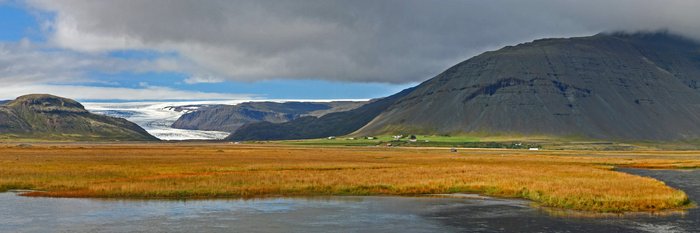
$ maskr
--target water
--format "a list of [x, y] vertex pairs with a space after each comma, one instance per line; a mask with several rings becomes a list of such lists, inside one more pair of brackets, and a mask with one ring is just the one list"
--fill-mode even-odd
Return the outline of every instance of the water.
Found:
[[439, 208], [457, 203], [468, 203], [468, 200], [458, 200], [431, 198], [349, 197], [298, 199], [281, 198], [275, 199], [239, 200], [167, 201], [123, 201], [84, 199], [27, 198], [8, 193], [0, 194], [0, 232], [219, 232], [223, 231], [246, 232], [331, 232], [335, 231], [352, 232], [386, 232], [403, 229], [409, 232], [423, 232], [440, 231], [452, 227], [442, 226], [439, 221], [421, 216], [425, 213], [429, 213]]
[[[463, 231], [478, 232], [700, 232], [700, 210], [696, 208], [688, 211], [682, 215], [656, 216], [649, 215], [613, 216], [590, 218], [555, 217], [541, 210], [530, 208], [516, 208], [504, 206], [486, 206], [479, 208], [469, 208], [465, 206], [456, 205], [452, 207], [443, 209], [428, 215], [426, 217], [440, 218], [443, 225], [459, 228]], [[692, 200], [700, 200], [700, 170], [686, 171], [629, 169], [620, 169], [624, 172], [651, 177], [664, 181], [670, 186], [684, 190]]]
[[[540, 209], [530, 207], [529, 202], [521, 200], [482, 198], [387, 197], [276, 198], [272, 199], [172, 201], [140, 201], [126, 200], [33, 198], [17, 196], [13, 193], [0, 193], [0, 232], [222, 232], [422, 232], [650, 232], [698, 232], [700, 228], [700, 214], [697, 209], [689, 210], [685, 215], [659, 216], [633, 216], [621, 217], [613, 216], [592, 218], [555, 217]], [[654, 177], [683, 190], [694, 200], [700, 200], [700, 170], [690, 171], [668, 171], [624, 170], [631, 173]]]

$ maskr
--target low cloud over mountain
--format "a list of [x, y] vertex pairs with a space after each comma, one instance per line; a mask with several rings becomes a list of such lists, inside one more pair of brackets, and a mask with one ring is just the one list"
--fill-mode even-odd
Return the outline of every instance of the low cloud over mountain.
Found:
[[30, 0], [30, 7], [55, 15], [45, 21], [51, 43], [62, 48], [87, 52], [101, 52], [117, 50], [141, 50], [172, 51], [177, 53], [183, 64], [191, 64], [187, 71], [196, 77], [208, 77], [208, 81], [222, 79], [251, 81], [277, 78], [304, 79], [308, 78], [349, 81], [405, 83], [425, 80], [450, 65], [486, 50], [517, 42], [539, 38], [583, 35], [612, 30], [651, 30], [666, 29], [689, 36], [700, 38], [700, 16], [695, 12], [700, 6], [700, 2], [691, 0], [661, 1], [654, 0], [588, 1], [537, 0], [531, 1], [326, 1], [130, 1]]

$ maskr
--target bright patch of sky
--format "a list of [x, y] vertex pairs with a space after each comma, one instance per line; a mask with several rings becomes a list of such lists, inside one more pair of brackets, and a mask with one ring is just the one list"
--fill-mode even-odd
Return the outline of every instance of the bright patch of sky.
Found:
[[158, 58], [165, 57], [175, 57], [178, 55], [175, 53], [160, 52], [148, 50], [118, 50], [116, 51], [111, 51], [107, 53], [110, 57], [126, 59], [145, 59], [154, 60]]
[[184, 81], [190, 77], [186, 74], [171, 72], [153, 72], [141, 73], [121, 72], [115, 74], [103, 73], [94, 73], [89, 76], [100, 77], [99, 80], [82, 84], [100, 87], [112, 87], [143, 88], [152, 86], [176, 89], [184, 89], [215, 93], [237, 93], [249, 95], [255, 99], [367, 99], [387, 96], [418, 84], [415, 83], [405, 84], [359, 83], [339, 82], [320, 80], [267, 80], [255, 82], [241, 82], [225, 81], [210, 83], [203, 82], [197, 83], [188, 83]]
[[0, 6], [0, 40], [5, 41], [18, 41], [25, 37], [35, 35], [38, 29], [38, 25], [35, 18], [24, 9], [16, 4], [10, 3], [6, 3]]

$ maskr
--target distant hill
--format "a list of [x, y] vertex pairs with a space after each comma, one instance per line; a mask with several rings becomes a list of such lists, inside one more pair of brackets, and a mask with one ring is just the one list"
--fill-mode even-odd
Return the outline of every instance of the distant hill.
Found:
[[260, 122], [247, 124], [242, 126], [228, 137], [227, 140], [270, 140], [299, 139], [318, 138], [331, 136], [346, 135], [356, 130], [365, 125], [397, 100], [411, 92], [412, 89], [407, 89], [398, 93], [388, 97], [372, 101], [360, 107], [347, 111], [330, 113], [319, 117], [309, 116], [303, 117], [282, 123]]
[[417, 86], [414, 91], [395, 102], [370, 122], [355, 133], [358, 135], [368, 135], [402, 133], [453, 134], [494, 134], [547, 135], [620, 140], [672, 140], [695, 139], [700, 138], [700, 45], [695, 41], [667, 33], [613, 33], [584, 37], [561, 39], [545, 39], [484, 53], [453, 66], [437, 76]]
[[[220, 131], [233, 132], [243, 125], [248, 123], [261, 122], [281, 123], [307, 116], [321, 116], [333, 112], [350, 110], [358, 107], [366, 103], [361, 101], [335, 101], [333, 102], [285, 102], [281, 103], [275, 102], [248, 102], [235, 105], [222, 105], [202, 106], [191, 112], [182, 115], [177, 121], [172, 124], [172, 128], [187, 129]], [[187, 106], [190, 108], [179, 109], [175, 109], [176, 111], [194, 108], [196, 106]]]
[[139, 126], [124, 119], [111, 117], [89, 113], [81, 104], [73, 100], [45, 94], [33, 94], [19, 97], [0, 106], [0, 138], [21, 139], [72, 140], [117, 140], [134, 141], [157, 140]]

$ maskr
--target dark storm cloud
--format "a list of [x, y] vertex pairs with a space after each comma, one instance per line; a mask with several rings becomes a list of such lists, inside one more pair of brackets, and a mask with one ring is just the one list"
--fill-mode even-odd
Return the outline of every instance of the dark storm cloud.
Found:
[[590, 35], [603, 31], [624, 30], [628, 31], [665, 29], [700, 39], [700, 15], [696, 12], [700, 7], [700, 1], [622, 0], [614, 1], [530, 0], [475, 1], [437, 0], [336, 1], [324, 0], [292, 1], [187, 1], [164, 0], [124, 1], [38, 1], [29, 3], [35, 8], [56, 13], [56, 18], [49, 23], [52, 43], [63, 48], [97, 53], [125, 49], [147, 49], [176, 52], [187, 62], [187, 71], [194, 77], [191, 81], [196, 82], [198, 77], [214, 80], [224, 79], [250, 81], [266, 79], [317, 79], [347, 81], [405, 83], [425, 80], [454, 64], [486, 50], [544, 37], [565, 37]]

